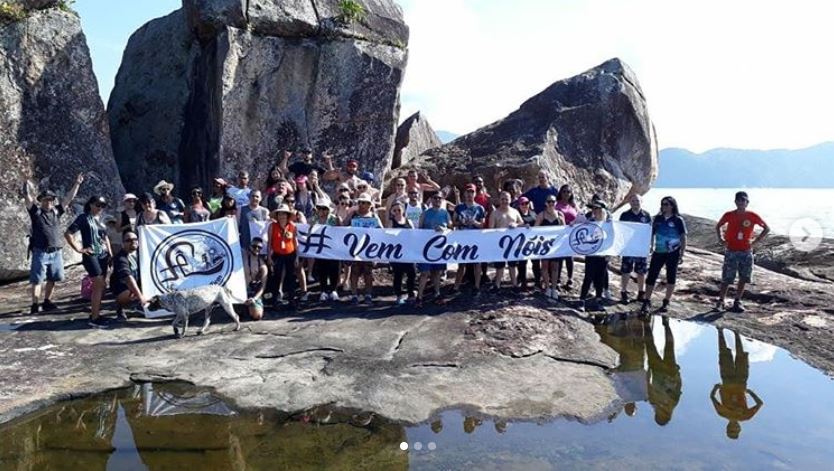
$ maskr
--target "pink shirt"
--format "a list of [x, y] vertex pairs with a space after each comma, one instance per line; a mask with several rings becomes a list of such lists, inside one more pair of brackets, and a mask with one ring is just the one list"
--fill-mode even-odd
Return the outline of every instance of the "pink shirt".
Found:
[[569, 225], [575, 220], [578, 214], [577, 209], [568, 203], [556, 201], [555, 209], [563, 213], [565, 220], [565, 224]]

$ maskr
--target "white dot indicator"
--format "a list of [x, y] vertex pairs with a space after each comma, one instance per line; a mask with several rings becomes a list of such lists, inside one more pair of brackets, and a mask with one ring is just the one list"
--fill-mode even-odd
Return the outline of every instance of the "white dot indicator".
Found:
[[408, 449], [409, 446], [407, 442], [401, 442], [400, 445], [400, 449], [403, 451], [409, 450]]
[[422, 450], [423, 446], [421, 442], [415, 442], [413, 446], [414, 450], [418, 451]]
[[436, 449], [436, 443], [434, 442], [429, 442], [427, 446], [430, 451], [432, 451]]

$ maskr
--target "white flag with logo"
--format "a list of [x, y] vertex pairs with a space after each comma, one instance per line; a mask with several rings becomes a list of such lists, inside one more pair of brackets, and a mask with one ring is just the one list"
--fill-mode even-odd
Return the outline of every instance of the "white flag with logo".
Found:
[[[139, 227], [139, 257], [142, 291], [147, 298], [175, 291], [185, 290], [213, 284], [227, 286], [238, 302], [245, 302], [247, 293], [237, 224], [234, 218], [222, 218], [217, 220], [199, 223], [162, 225], [144, 225]], [[160, 317], [172, 314], [166, 311], [156, 311], [150, 312], [146, 311], [146, 317]]]

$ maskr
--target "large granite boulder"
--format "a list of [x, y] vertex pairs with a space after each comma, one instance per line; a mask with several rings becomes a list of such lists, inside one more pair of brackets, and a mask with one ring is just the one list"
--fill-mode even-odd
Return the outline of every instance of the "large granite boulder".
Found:
[[[124, 192], [111, 150], [106, 117], [93, 71], [89, 53], [78, 16], [61, 8], [28, 11], [25, 18], [0, 27], [0, 159], [0, 204], [7, 209], [0, 214], [0, 231], [5, 235], [0, 250], [0, 280], [24, 276], [28, 271], [26, 235], [30, 225], [21, 196], [23, 181], [28, 178], [35, 180], [43, 190], [47, 187], [61, 194], [69, 189], [78, 173], [85, 172], [86, 179], [79, 193], [78, 201], [97, 193], [114, 200]], [[39, 7], [49, 7], [48, 2], [29, 2]]]
[[284, 147], [311, 146], [316, 154], [329, 150], [338, 166], [351, 157], [359, 160], [363, 168], [381, 176], [390, 167], [399, 112], [399, 90], [406, 62], [407, 31], [400, 8], [391, 0], [363, 1], [365, 14], [352, 20], [342, 19], [337, 1], [217, 0], [184, 0], [184, 9], [148, 23], [131, 36], [108, 104], [114, 152], [128, 190], [145, 191], [161, 178], [173, 179], [183, 191], [191, 185], [207, 185], [213, 176], [231, 176], [242, 168], [250, 171], [258, 185]]
[[557, 184], [570, 183], [580, 201], [587, 201], [593, 193], [600, 193], [610, 201], [620, 201], [630, 192], [642, 194], [648, 191], [657, 174], [657, 149], [655, 131], [650, 119], [645, 98], [634, 73], [620, 59], [612, 59], [577, 76], [557, 82], [521, 105], [519, 109], [505, 118], [438, 148], [427, 151], [411, 164], [429, 172], [443, 184], [464, 185], [474, 173], [483, 175], [490, 189], [497, 188], [504, 179], [521, 178], [532, 185], [540, 168], [548, 171]]
[[395, 139], [395, 148], [391, 168], [396, 169], [405, 164], [413, 160], [425, 151], [442, 145], [441, 141], [424, 116], [417, 112], [405, 120], [398, 128]]

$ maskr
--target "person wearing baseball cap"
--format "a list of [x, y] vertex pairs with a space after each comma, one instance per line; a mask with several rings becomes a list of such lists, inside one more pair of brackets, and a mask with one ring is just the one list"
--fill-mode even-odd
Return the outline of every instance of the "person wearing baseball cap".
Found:
[[65, 213], [65, 207], [72, 203], [84, 179], [83, 174], [79, 174], [64, 199], [56, 204], [58, 197], [53, 191], [48, 190], [42, 191], [35, 197], [35, 186], [33, 182], [27, 179], [24, 183], [24, 198], [31, 223], [29, 246], [32, 255], [30, 267], [29, 284], [31, 299], [30, 314], [37, 314], [40, 309], [40, 295], [45, 282], [44, 297], [42, 307], [44, 311], [51, 311], [58, 308], [50, 299], [56, 282], [64, 281], [63, 251], [63, 240], [61, 230], [61, 218]]
[[[756, 213], [747, 210], [749, 203], [749, 197], [746, 191], [738, 191], [735, 196], [735, 203], [736, 209], [725, 213], [716, 225], [716, 235], [725, 248], [719, 298], [716, 304], [716, 309], [722, 312], [725, 308], [725, 299], [730, 287], [734, 282], [737, 274], [738, 280], [734, 302], [730, 311], [736, 313], [743, 313], [745, 309], [742, 303], [742, 298], [746, 285], [752, 281], [752, 274], [754, 262], [754, 250], [769, 233], [770, 229], [766, 222]], [[754, 238], [755, 226], [761, 227], [761, 232]]]
[[216, 213], [220, 208], [223, 199], [229, 186], [228, 182], [225, 179], [217, 177], [212, 180], [212, 187], [210, 196], [206, 204], [209, 210], [212, 214]]
[[335, 168], [332, 157], [329, 153], [324, 153], [324, 161], [326, 166], [326, 170], [322, 175], [322, 181], [335, 181], [339, 183], [346, 183], [352, 186], [359, 179], [359, 161], [353, 158], [347, 160], [345, 167], [341, 170]]

